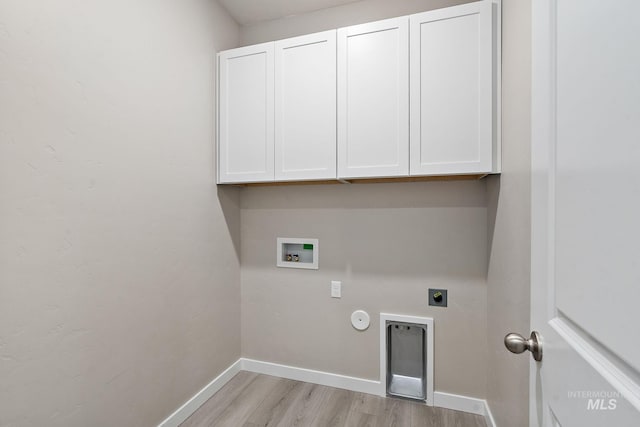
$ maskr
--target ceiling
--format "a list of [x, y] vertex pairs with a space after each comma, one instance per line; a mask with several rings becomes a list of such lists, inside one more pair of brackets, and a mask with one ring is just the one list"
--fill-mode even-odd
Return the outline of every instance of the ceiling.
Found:
[[239, 25], [248, 25], [263, 21], [278, 19], [288, 16], [301, 14], [354, 2], [359, 0], [218, 0], [220, 4], [224, 7], [236, 21]]

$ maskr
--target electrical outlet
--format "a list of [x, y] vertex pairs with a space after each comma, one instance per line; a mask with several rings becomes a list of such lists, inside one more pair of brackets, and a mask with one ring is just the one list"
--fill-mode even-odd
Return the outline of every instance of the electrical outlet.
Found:
[[341, 281], [331, 281], [331, 297], [336, 298], [341, 298]]
[[447, 289], [429, 289], [429, 305], [432, 306], [447, 307], [448, 301]]

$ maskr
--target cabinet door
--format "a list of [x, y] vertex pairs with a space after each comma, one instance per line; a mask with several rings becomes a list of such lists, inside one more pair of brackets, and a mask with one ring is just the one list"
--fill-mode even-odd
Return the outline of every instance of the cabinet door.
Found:
[[277, 41], [275, 45], [275, 180], [336, 179], [336, 30]]
[[408, 176], [409, 150], [409, 70], [408, 17], [398, 18], [345, 28], [338, 29], [338, 176], [342, 178]]
[[411, 71], [411, 175], [488, 173], [493, 171], [494, 140], [496, 133], [495, 103], [493, 98], [495, 77], [492, 6], [490, 1], [482, 1], [418, 14], [410, 16]]
[[274, 179], [274, 132], [273, 128], [274, 116], [274, 81], [273, 42], [226, 51], [219, 54], [219, 142], [218, 147], [219, 183], [229, 183], [271, 181]]

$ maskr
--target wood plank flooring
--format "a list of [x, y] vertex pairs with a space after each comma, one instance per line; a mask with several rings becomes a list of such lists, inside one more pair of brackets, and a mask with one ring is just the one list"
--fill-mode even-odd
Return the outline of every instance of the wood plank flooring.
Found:
[[487, 427], [483, 417], [467, 413], [432, 407], [409, 401], [382, 397], [242, 371], [238, 374], [181, 425], [183, 427], [201, 427], [205, 426], [236, 427], [280, 426], [285, 427], [336, 427], [340, 426], [363, 427]]

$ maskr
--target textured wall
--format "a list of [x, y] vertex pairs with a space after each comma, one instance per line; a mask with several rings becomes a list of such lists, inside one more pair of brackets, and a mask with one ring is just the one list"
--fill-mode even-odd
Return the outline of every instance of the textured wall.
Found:
[[216, 190], [214, 162], [214, 51], [236, 45], [238, 29], [214, 0], [44, 1], [0, 0], [0, 426], [151, 426], [159, 422], [239, 357], [239, 196], [231, 189]]
[[529, 335], [530, 295], [530, 195], [530, 166], [531, 58], [531, 0], [506, 0], [503, 5], [503, 172], [500, 177], [491, 177], [488, 181], [490, 258], [488, 276], [488, 340], [489, 356], [487, 397], [498, 427], [523, 427], [528, 425], [528, 408], [529, 392], [528, 385], [530, 356], [526, 355], [513, 355], [504, 348], [503, 339], [505, 334], [511, 331]]
[[247, 45], [332, 29], [421, 12], [470, 2], [474, 0], [362, 0], [340, 6], [333, 7], [295, 16], [248, 25], [241, 28], [241, 45]]
[[[484, 182], [433, 183], [370, 184], [258, 188], [244, 188], [241, 198], [242, 208], [242, 351], [244, 357], [375, 380], [379, 380], [379, 312], [433, 317], [435, 333], [435, 390], [483, 398], [485, 394], [486, 338], [486, 190]], [[276, 237], [320, 238], [320, 269], [316, 271], [279, 268], [275, 266]], [[428, 307], [428, 287], [449, 289], [449, 308]], [[350, 324], [350, 314], [357, 309], [367, 310], [372, 318], [370, 329], [359, 333]], [[330, 280], [341, 280], [343, 285], [342, 299], [331, 299]]]
[[[483, 398], [486, 392], [486, 237], [486, 182], [458, 183], [377, 184], [294, 188], [244, 189], [242, 195], [242, 246], [243, 356], [370, 379], [379, 379], [379, 347], [378, 315], [381, 311], [430, 316], [435, 318], [435, 390]], [[251, 44], [419, 12], [467, 2], [458, 0], [364, 0], [346, 5], [240, 28], [242, 44]], [[316, 273], [275, 268], [275, 238], [280, 237], [320, 237], [321, 269]], [[357, 308], [367, 309], [373, 318], [371, 329], [363, 333], [355, 332], [349, 322], [350, 313]], [[428, 287], [449, 288], [450, 308], [434, 309], [427, 306]], [[343, 298], [337, 301], [329, 296], [329, 280], [343, 280]], [[307, 312], [311, 316], [308, 323], [299, 323]]]

